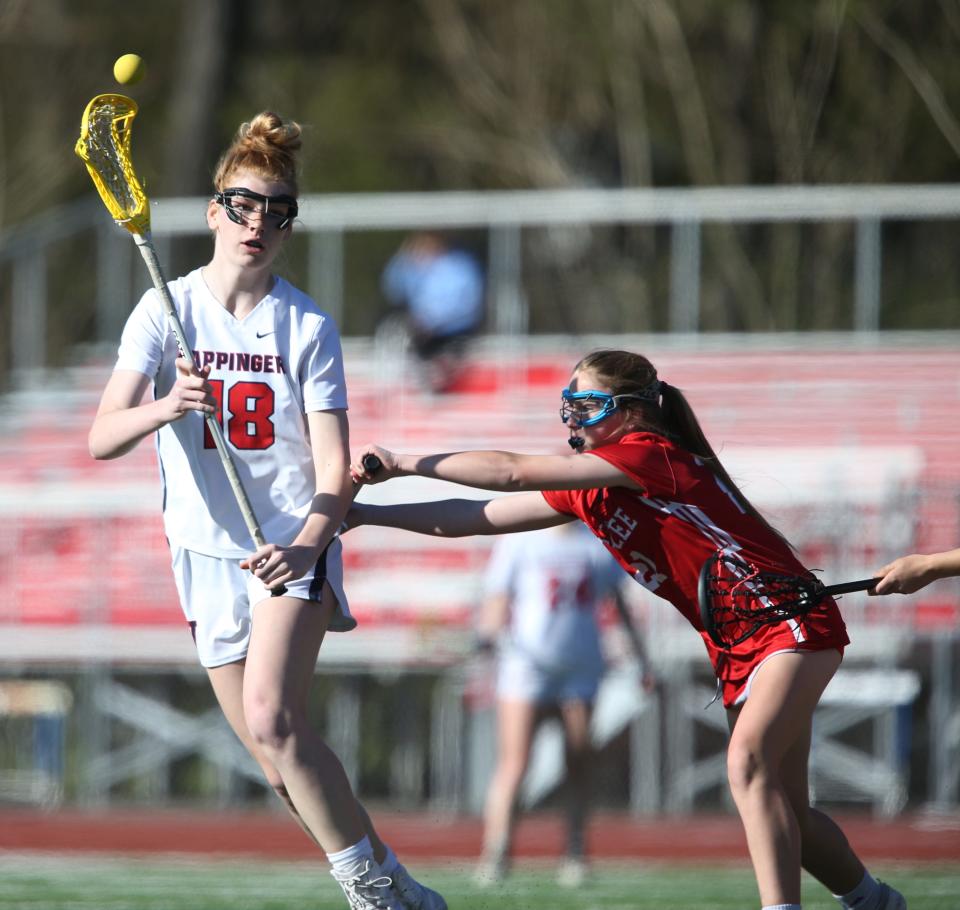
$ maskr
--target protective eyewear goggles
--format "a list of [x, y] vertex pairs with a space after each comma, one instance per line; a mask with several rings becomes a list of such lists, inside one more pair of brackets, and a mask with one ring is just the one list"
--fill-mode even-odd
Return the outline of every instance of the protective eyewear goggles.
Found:
[[577, 392], [571, 392], [569, 388], [564, 388], [562, 392], [562, 404], [560, 410], [561, 421], [568, 426], [572, 418], [574, 427], [588, 427], [599, 423], [618, 410], [617, 398], [631, 396], [617, 396], [594, 390], [588, 390]]
[[270, 224], [283, 231], [298, 216], [298, 204], [296, 198], [285, 194], [266, 196], [242, 187], [233, 187], [214, 194], [214, 201], [223, 207], [228, 218], [236, 224], [247, 225], [247, 219], [260, 215], [266, 224]]
[[562, 404], [560, 410], [561, 421], [566, 425], [571, 425], [576, 428], [588, 427], [597, 424], [619, 410], [619, 401], [626, 399], [657, 402], [661, 391], [661, 383], [655, 379], [648, 387], [635, 394], [614, 395], [596, 390], [588, 390], [573, 392], [568, 388], [562, 389]]

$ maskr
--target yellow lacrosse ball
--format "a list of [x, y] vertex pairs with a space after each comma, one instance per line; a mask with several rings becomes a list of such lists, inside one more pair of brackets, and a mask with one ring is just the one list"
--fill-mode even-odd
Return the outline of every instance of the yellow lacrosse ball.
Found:
[[146, 68], [144, 61], [139, 55], [132, 53], [121, 55], [114, 63], [113, 74], [117, 82], [123, 85], [135, 84], [141, 81], [145, 74]]

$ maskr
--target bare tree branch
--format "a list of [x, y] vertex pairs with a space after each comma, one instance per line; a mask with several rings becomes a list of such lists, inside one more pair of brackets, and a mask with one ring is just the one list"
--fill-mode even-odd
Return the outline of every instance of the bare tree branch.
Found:
[[227, 59], [227, 25], [231, 11], [231, 0], [205, 0], [205, 2], [185, 5], [181, 26], [180, 59], [172, 89], [168, 117], [172, 139], [167, 147], [165, 174], [177, 182], [177, 192], [200, 193], [208, 192], [210, 181], [210, 159], [216, 152], [218, 132], [210, 113], [219, 107], [224, 88]]
[[[688, 166], [692, 182], [697, 185], [711, 185], [717, 182], [713, 147], [706, 110], [682, 27], [671, 4], [661, 0], [636, 0], [645, 14], [656, 41], [663, 70], [673, 98], [673, 110], [679, 124], [681, 149]], [[732, 226], [718, 225], [710, 231], [708, 236], [714, 239], [718, 248], [717, 262], [734, 292], [733, 307], [739, 312], [745, 329], [761, 329], [770, 328], [769, 313], [764, 303], [762, 287], [757, 274], [745, 253]]]
[[944, 19], [951, 31], [956, 38], [960, 38], [960, 0], [939, 0], [939, 5], [943, 14]]
[[629, 0], [619, 0], [614, 4], [609, 33], [607, 71], [613, 99], [614, 127], [617, 137], [622, 181], [625, 186], [649, 186], [652, 182], [652, 171], [649, 134], [643, 77], [639, 60], [644, 51], [644, 34], [641, 18], [634, 3]]
[[855, 12], [856, 19], [875, 43], [894, 61], [914, 87], [941, 133], [956, 154], [960, 154], [960, 123], [953, 115], [937, 81], [909, 46], [877, 17], [868, 5], [861, 5]]
[[471, 29], [464, 17], [462, 7], [454, 0], [420, 0], [437, 36], [437, 45], [446, 62], [448, 74], [455, 84], [460, 95], [475, 113], [480, 115], [489, 123], [497, 123], [510, 112], [506, 93], [497, 82], [498, 57], [484, 42], [476, 29]]
[[814, 18], [813, 49], [807, 58], [801, 81], [801, 135], [804, 153], [809, 153], [815, 141], [829, 89], [835, 74], [841, 33], [846, 17], [847, 0], [827, 0], [819, 6]]

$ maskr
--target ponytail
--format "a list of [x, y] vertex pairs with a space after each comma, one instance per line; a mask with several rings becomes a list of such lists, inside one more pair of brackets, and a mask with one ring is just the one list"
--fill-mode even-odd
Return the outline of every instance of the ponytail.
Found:
[[742, 492], [727, 472], [708, 441], [690, 404], [679, 389], [662, 381], [660, 383], [661, 401], [659, 407], [660, 417], [667, 436], [673, 438], [686, 450], [700, 459], [714, 474], [725, 490], [731, 495], [744, 511], [783, 539], [782, 533], [770, 524]]
[[[574, 372], [589, 368], [608, 386], [614, 395], [625, 396], [622, 407], [633, 412], [639, 418], [638, 429], [645, 430], [664, 436], [701, 460], [744, 511], [783, 539], [783, 535], [765, 519], [741, 491], [726, 471], [704, 434], [690, 404], [679, 389], [658, 378], [656, 369], [650, 361], [641, 355], [625, 351], [601, 350], [587, 355], [574, 367]], [[659, 395], [650, 395], [651, 390], [658, 390]]]

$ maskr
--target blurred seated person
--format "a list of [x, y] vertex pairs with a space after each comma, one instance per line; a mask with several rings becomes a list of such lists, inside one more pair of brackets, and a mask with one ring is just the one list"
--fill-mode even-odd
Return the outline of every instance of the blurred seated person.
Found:
[[392, 307], [403, 309], [412, 348], [425, 369], [430, 388], [436, 392], [446, 391], [451, 386], [462, 363], [466, 342], [481, 329], [485, 313], [483, 275], [477, 260], [467, 251], [452, 247], [444, 236], [435, 231], [419, 231], [408, 237], [386, 265], [381, 281], [382, 292]]

